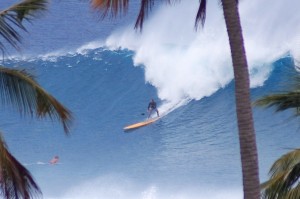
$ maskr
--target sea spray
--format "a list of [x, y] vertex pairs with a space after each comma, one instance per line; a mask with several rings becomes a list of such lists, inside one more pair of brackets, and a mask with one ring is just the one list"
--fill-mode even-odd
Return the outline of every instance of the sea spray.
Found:
[[[156, 87], [158, 91], [158, 96], [163, 100], [177, 102], [185, 98], [194, 99], [198, 100], [211, 95], [219, 89], [225, 87], [233, 78], [230, 54], [226, 29], [221, 7], [217, 2], [213, 1], [208, 3], [206, 23], [204, 28], [200, 28], [196, 33], [194, 29], [194, 22], [198, 1], [192, 2], [183, 2], [170, 6], [162, 5], [161, 8], [154, 12], [145, 23], [144, 27], [141, 33], [134, 31], [132, 25], [125, 29], [123, 28], [111, 35], [106, 41], [106, 45], [112, 48], [127, 48], [135, 51], [134, 61], [135, 65], [144, 67], [146, 81]], [[262, 1], [256, 0], [254, 1], [244, 1], [240, 2], [240, 8], [242, 24], [251, 80], [251, 87], [262, 86], [272, 70], [272, 63], [290, 51], [295, 57], [299, 57], [297, 43], [300, 30], [300, 16], [295, 15], [299, 2], [290, 0], [289, 3], [284, 2]]]

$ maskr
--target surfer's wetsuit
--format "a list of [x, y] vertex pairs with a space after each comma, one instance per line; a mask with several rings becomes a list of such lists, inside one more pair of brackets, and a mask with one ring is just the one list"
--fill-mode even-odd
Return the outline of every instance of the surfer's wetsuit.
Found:
[[149, 113], [148, 118], [149, 118], [153, 110], [155, 110], [157, 114], [158, 118], [159, 117], [159, 113], [156, 107], [156, 103], [153, 99], [149, 104], [148, 107], [148, 111]]

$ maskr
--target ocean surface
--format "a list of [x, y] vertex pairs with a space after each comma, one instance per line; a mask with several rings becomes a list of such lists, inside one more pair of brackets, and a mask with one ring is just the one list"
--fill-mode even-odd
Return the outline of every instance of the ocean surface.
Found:
[[[38, 82], [50, 93], [72, 111], [74, 118], [70, 136], [66, 136], [59, 122], [48, 119], [21, 117], [13, 107], [1, 107], [1, 131], [12, 154], [30, 171], [42, 190], [44, 199], [243, 199], [242, 179], [235, 109], [234, 85], [230, 54], [221, 6], [216, 2], [212, 1], [208, 3], [207, 14], [207, 22], [204, 29], [194, 31], [194, 19], [197, 9], [198, 1], [176, 3], [170, 6], [162, 4], [155, 7], [147, 19], [142, 32], [136, 31], [133, 28], [140, 1], [132, 1], [127, 15], [111, 19], [99, 20], [99, 16], [90, 7], [88, 1], [52, 0], [48, 11], [39, 18], [26, 25], [28, 32], [23, 34], [23, 44], [21, 53], [9, 48], [10, 56], [5, 59], [2, 64], [9, 67], [25, 68], [36, 75]], [[253, 101], [264, 95], [289, 89], [289, 78], [297, 72], [296, 68], [300, 57], [300, 15], [296, 15], [300, 2], [296, 0], [281, 1], [241, 1], [240, 6], [241, 17], [251, 80], [251, 91]], [[300, 137], [300, 120], [293, 117], [293, 110], [277, 113], [273, 108], [267, 109], [253, 107], [259, 157], [260, 181], [265, 181], [268, 177], [268, 171], [274, 161], [289, 150], [299, 147]], [[162, 118], [151, 125], [133, 131], [123, 132], [124, 126], [147, 119], [147, 104], [153, 97], [157, 102]], [[60, 159], [57, 165], [51, 165], [47, 163], [57, 154]], [[7, 7], [12, 1], [6, 0], [0, 3], [0, 9]]]

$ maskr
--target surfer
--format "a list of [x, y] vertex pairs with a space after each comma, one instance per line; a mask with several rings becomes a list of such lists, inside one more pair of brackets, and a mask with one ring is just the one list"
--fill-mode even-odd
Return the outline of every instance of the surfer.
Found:
[[53, 165], [55, 164], [59, 161], [59, 157], [57, 156], [55, 156], [49, 163]]
[[155, 103], [154, 99], [152, 99], [149, 104], [148, 107], [148, 114], [149, 112], [148, 118], [149, 118], [153, 110], [156, 111], [157, 115], [158, 118], [159, 116], [159, 112], [156, 106], [156, 101]]

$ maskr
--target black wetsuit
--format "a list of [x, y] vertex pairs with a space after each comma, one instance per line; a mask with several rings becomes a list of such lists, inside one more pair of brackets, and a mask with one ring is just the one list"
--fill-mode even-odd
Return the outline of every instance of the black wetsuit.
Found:
[[156, 107], [156, 102], [152, 101], [151, 101], [148, 106], [148, 109], [149, 113], [148, 118], [149, 118], [153, 110], [155, 110], [157, 114], [158, 118], [159, 117], [159, 113]]
[[153, 101], [149, 103], [148, 108], [149, 110], [151, 107], [152, 111], [154, 109], [156, 109], [156, 102]]

